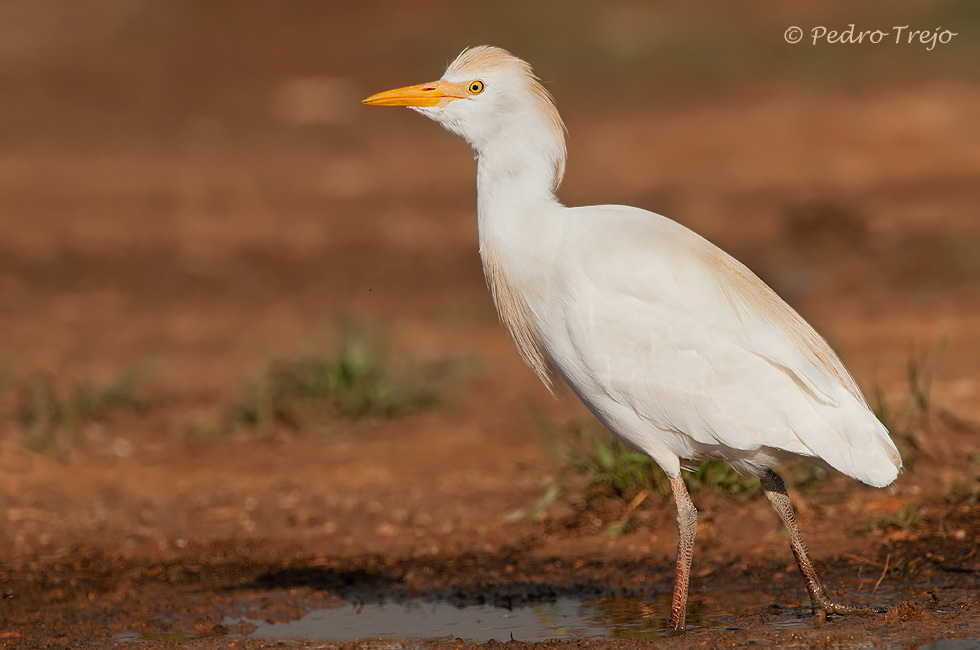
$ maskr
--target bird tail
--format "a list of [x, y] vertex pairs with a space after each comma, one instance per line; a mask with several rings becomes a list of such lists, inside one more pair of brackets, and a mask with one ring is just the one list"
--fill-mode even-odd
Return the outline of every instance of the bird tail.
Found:
[[826, 444], [809, 444], [815, 454], [836, 470], [874, 487], [885, 487], [896, 479], [902, 467], [902, 459], [886, 428], [865, 405], [855, 399], [836, 407], [828, 407], [836, 417], [825, 417], [826, 424], [836, 432], [838, 436], [819, 436], [818, 440]]

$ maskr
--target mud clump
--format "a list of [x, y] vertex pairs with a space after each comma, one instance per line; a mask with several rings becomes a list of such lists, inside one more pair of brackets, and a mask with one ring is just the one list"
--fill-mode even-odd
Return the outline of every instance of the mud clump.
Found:
[[886, 619], [890, 621], [905, 621], [920, 619], [925, 613], [923, 607], [907, 600], [903, 600], [894, 606], [889, 608], [886, 615]]

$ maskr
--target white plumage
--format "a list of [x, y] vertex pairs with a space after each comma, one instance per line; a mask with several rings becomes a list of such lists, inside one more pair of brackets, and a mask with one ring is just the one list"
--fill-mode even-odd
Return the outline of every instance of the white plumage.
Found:
[[791, 541], [814, 606], [820, 612], [842, 613], [852, 610], [828, 599], [812, 567], [781, 480], [769, 467], [788, 455], [805, 456], [877, 488], [892, 483], [902, 465], [899, 453], [836, 354], [812, 328], [749, 269], [692, 231], [660, 215], [627, 206], [563, 207], [554, 196], [565, 166], [564, 126], [551, 99], [523, 61], [498, 48], [483, 46], [461, 52], [439, 81], [380, 93], [365, 100], [366, 104], [410, 106], [469, 141], [478, 155], [478, 212], [480, 251], [489, 285], [501, 318], [528, 364], [548, 385], [559, 375], [599, 419], [622, 440], [652, 457], [669, 475], [678, 505], [679, 550], [670, 629], [682, 631], [696, 515], [680, 477], [682, 462], [721, 457], [740, 471], [759, 475], [768, 496], [791, 533]]

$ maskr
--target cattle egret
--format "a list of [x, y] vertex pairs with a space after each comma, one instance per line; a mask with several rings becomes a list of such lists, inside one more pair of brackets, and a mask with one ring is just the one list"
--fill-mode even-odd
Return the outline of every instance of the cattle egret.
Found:
[[438, 81], [386, 91], [363, 100], [366, 105], [409, 106], [467, 140], [477, 155], [479, 249], [487, 282], [500, 317], [526, 362], [550, 388], [556, 376], [562, 378], [599, 420], [628, 445], [648, 454], [667, 474], [677, 506], [678, 548], [669, 630], [683, 632], [697, 514], [680, 473], [684, 462], [721, 458], [740, 472], [755, 474], [789, 534], [791, 546], [817, 616], [859, 611], [831, 600], [819, 581], [783, 482], [771, 467], [781, 459], [800, 455], [878, 488], [892, 483], [901, 468], [901, 456], [841, 361], [822, 337], [748, 268], [692, 231], [663, 216], [632, 207], [610, 205], [568, 208], [555, 198], [566, 161], [565, 129], [552, 98], [524, 61], [497, 47], [482, 46], [463, 50]]

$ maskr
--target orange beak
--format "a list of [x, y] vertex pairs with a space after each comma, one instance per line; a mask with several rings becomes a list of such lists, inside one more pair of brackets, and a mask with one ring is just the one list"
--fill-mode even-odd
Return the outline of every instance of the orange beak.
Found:
[[363, 104], [369, 105], [390, 106], [437, 107], [442, 107], [453, 101], [467, 96], [464, 90], [456, 84], [443, 80], [395, 89], [379, 93], [362, 100]]

